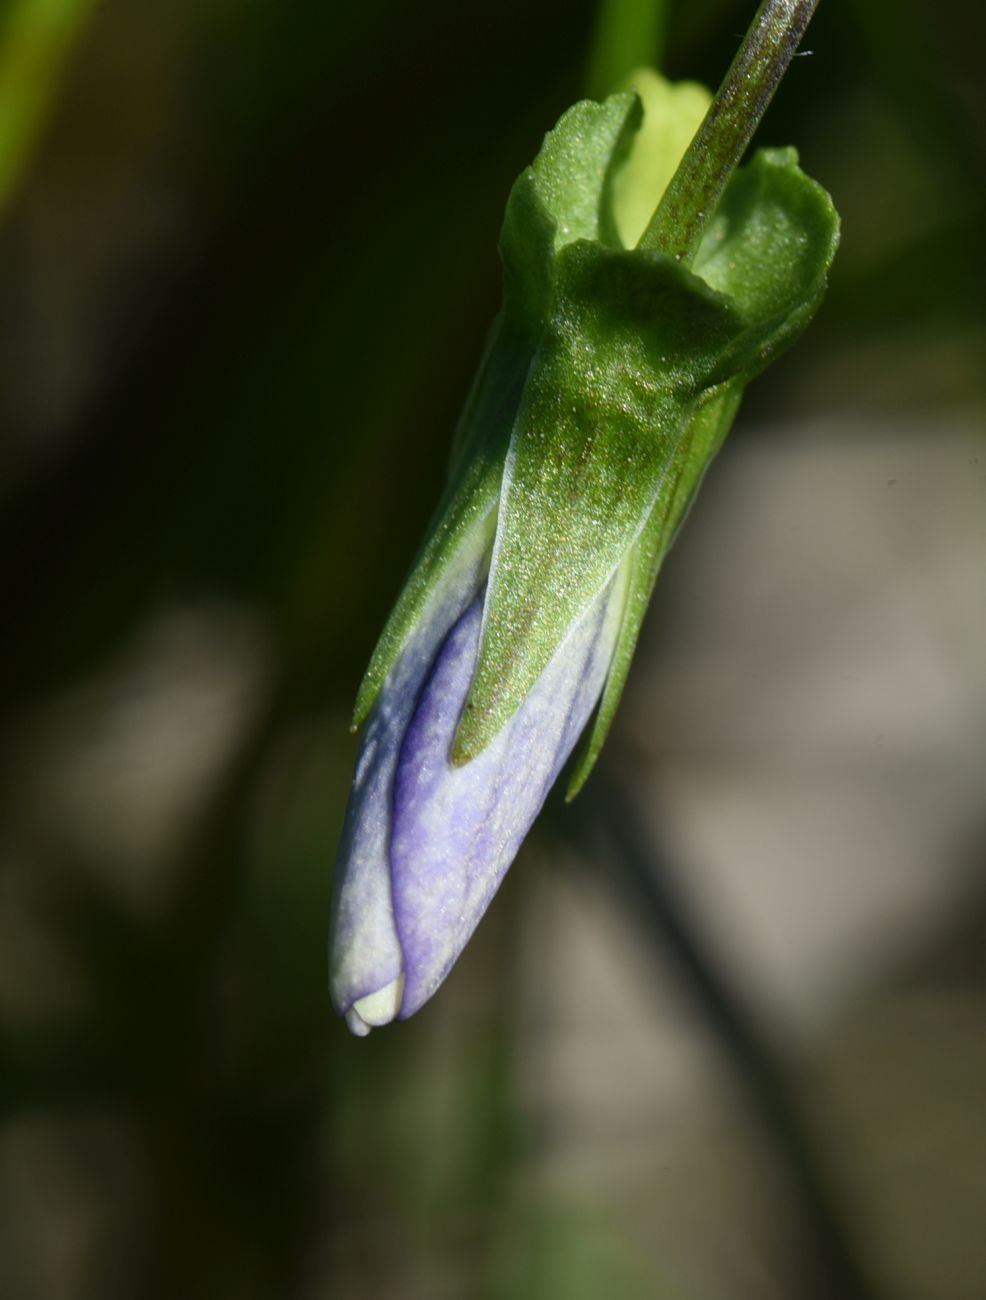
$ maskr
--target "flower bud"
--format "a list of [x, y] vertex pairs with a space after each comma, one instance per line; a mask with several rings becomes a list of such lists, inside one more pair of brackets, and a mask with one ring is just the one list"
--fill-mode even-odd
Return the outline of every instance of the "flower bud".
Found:
[[573, 795], [593, 767], [616, 708], [657, 571], [708, 465], [729, 429], [745, 384], [803, 329], [821, 297], [838, 230], [829, 196], [799, 170], [793, 150], [762, 151], [730, 180], [690, 269], [661, 252], [632, 246], [647, 215], [642, 193], [658, 198], [709, 98], [693, 84], [674, 88], [649, 72], [639, 78], [648, 117], [637, 94], [578, 104], [566, 113], [511, 192], [501, 236], [505, 299], [456, 434], [448, 488], [424, 546], [376, 648], [357, 700], [355, 724], [365, 723], [334, 881], [331, 976], [333, 1002], [355, 1034], [416, 1012], [441, 983], [479, 920], [583, 729], [593, 720], [568, 791]]

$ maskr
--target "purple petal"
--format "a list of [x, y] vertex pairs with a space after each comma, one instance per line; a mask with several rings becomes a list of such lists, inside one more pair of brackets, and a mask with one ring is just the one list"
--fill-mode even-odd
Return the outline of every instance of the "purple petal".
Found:
[[478, 525], [467, 539], [425, 611], [383, 687], [364, 728], [335, 870], [330, 939], [331, 967], [330, 984], [333, 1002], [355, 1033], [366, 1033], [373, 1024], [392, 1020], [396, 1006], [387, 1014], [388, 1000], [392, 1000], [404, 971], [404, 957], [395, 926], [391, 893], [389, 849], [392, 825], [393, 785], [401, 744], [422, 686], [440, 646], [479, 588], [488, 562], [488, 530]]
[[445, 576], [383, 686], [363, 733], [336, 869], [331, 934], [331, 988], [334, 1005], [356, 1035], [414, 1012], [432, 995], [447, 974], [483, 914], [595, 706], [606, 677], [622, 612], [625, 583], [618, 575], [581, 620], [576, 623], [523, 704], [484, 751], [464, 767], [453, 768], [447, 759], [476, 664], [482, 617], [483, 594], [476, 595], [488, 564], [488, 534], [477, 529]]
[[403, 1019], [412, 1014], [435, 992], [457, 958], [491, 900], [596, 704], [608, 670], [622, 607], [622, 585], [616, 581], [572, 630], [520, 708], [483, 752], [463, 767], [452, 767], [447, 758], [476, 663], [482, 619], [482, 600], [477, 598], [448, 635], [422, 691], [405, 736], [395, 779], [391, 866], [396, 929], [404, 955]]

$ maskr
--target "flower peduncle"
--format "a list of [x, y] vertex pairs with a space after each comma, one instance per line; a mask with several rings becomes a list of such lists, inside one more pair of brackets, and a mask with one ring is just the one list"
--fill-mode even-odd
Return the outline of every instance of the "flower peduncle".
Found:
[[688, 265], [693, 260], [706, 227], [728, 181], [739, 162], [798, 47], [818, 0], [763, 0], [734, 59], [701, 124], [638, 243], [638, 248], [659, 250]]

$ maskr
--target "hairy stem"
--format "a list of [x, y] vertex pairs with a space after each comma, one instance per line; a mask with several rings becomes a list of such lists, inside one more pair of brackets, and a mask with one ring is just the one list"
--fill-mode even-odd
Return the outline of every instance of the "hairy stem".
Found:
[[639, 241], [639, 247], [659, 250], [687, 264], [694, 258], [702, 235], [729, 178], [741, 158], [792, 58], [819, 0], [763, 0], [708, 111]]

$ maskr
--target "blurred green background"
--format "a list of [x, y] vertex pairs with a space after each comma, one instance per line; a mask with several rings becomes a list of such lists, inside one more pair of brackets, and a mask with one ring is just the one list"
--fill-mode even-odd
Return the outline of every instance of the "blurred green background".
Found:
[[[355, 747], [346, 719], [360, 673], [440, 490], [449, 435], [498, 299], [496, 236], [508, 187], [563, 109], [583, 93], [597, 16], [591, 3], [172, 0], [4, 0], [0, 10], [0, 601], [4, 616], [0, 813], [0, 1294], [7, 1300], [268, 1297], [737, 1300], [810, 1295], [815, 1279], [770, 1147], [742, 1111], [740, 1071], [670, 961], [647, 953], [618, 894], [544, 833], [535, 837], [447, 987], [410, 1023], [352, 1042], [327, 1006], [325, 940], [332, 864]], [[844, 215], [831, 293], [805, 339], [755, 386], [662, 582], [609, 765], [646, 809], [710, 941], [775, 1041], [867, 1268], [887, 1295], [982, 1300], [986, 1190], [986, 878], [983, 869], [986, 252], [984, 9], [971, 0], [825, 0], [757, 139], [796, 146]], [[658, 44], [666, 73], [717, 84], [749, 19], [752, 3], [671, 0]]]

